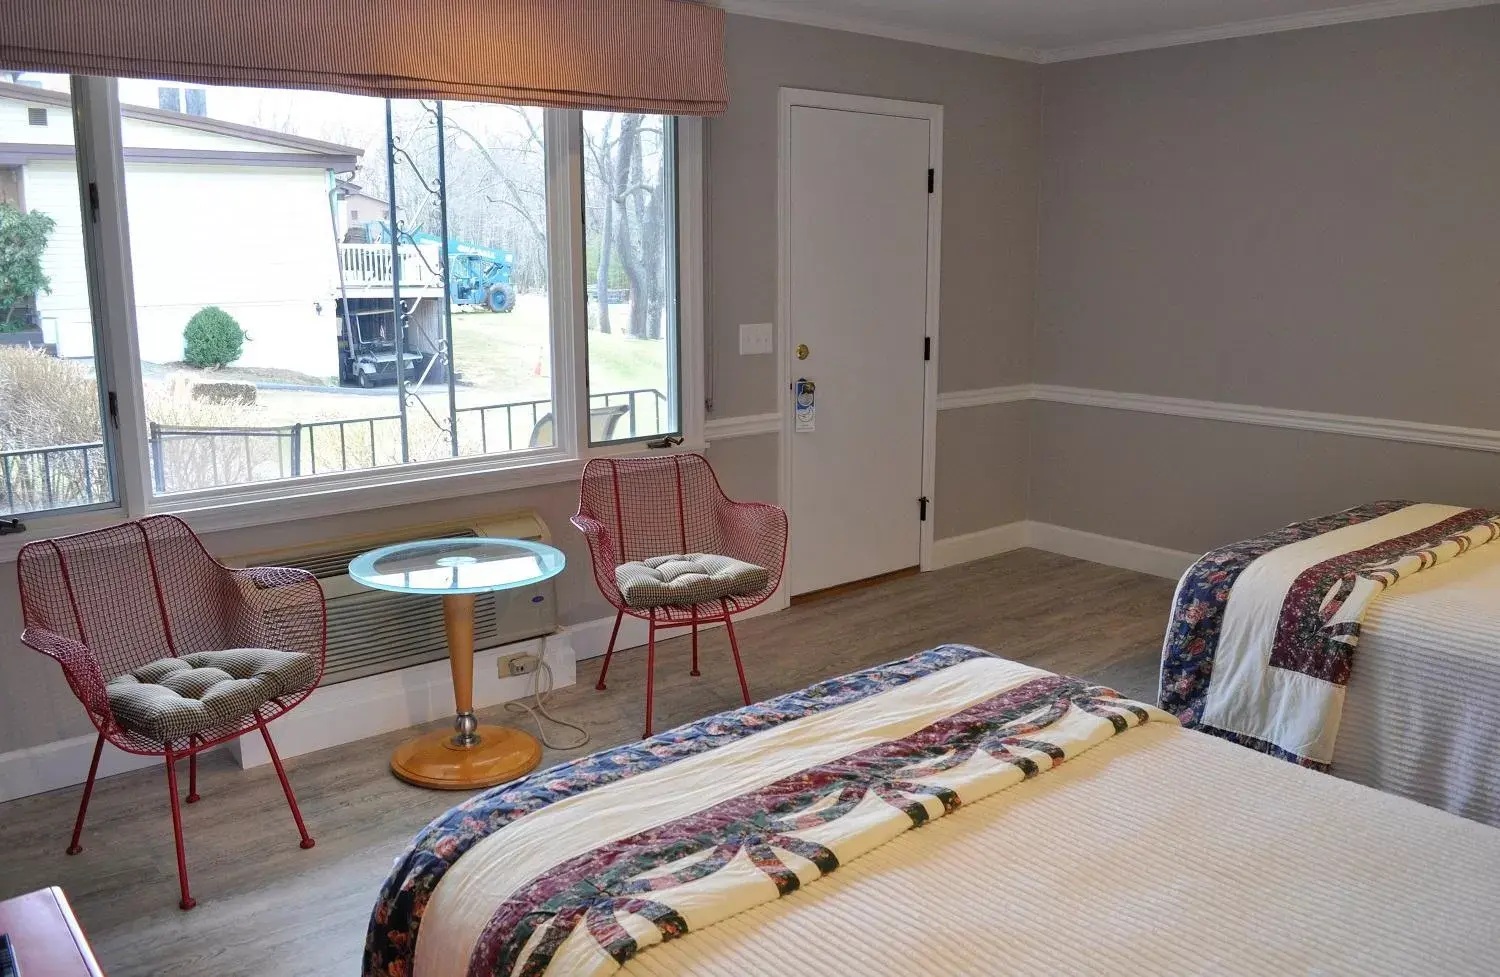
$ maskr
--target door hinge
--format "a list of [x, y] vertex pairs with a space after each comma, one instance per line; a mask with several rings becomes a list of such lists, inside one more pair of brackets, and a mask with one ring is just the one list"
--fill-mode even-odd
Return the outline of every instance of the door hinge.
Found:
[[930, 194], [934, 193], [935, 189], [935, 169], [929, 168], [927, 172], [927, 192]]
[[919, 505], [919, 521], [926, 521], [929, 501], [929, 497], [923, 496], [918, 499]]
[[931, 361], [931, 337], [924, 337], [923, 356], [924, 361]]
[[91, 223], [98, 224], [100, 206], [98, 184], [91, 181], [88, 185], [88, 194], [90, 210]]
[[113, 428], [119, 430], [119, 417], [118, 400], [116, 392], [112, 391], [108, 391], [107, 396], [107, 409], [110, 422]]

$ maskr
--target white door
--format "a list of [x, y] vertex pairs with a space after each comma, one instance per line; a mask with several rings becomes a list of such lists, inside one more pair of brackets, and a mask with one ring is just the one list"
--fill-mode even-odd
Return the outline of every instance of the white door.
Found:
[[869, 112], [792, 105], [789, 112], [785, 255], [789, 348], [779, 352], [790, 359], [791, 378], [814, 383], [812, 429], [790, 432], [790, 594], [796, 595], [917, 565], [920, 560], [926, 328], [931, 119]]

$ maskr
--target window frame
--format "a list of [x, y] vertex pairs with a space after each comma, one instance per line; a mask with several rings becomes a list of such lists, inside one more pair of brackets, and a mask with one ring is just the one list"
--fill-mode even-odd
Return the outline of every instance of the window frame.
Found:
[[585, 302], [582, 119], [578, 110], [546, 109], [549, 280], [567, 286], [549, 288], [556, 443], [552, 447], [437, 460], [154, 496], [151, 485], [144, 397], [135, 319], [118, 86], [112, 77], [72, 76], [71, 83], [75, 146], [104, 441], [116, 501], [20, 515], [28, 530], [0, 538], [0, 561], [11, 560], [24, 543], [161, 513], [187, 516], [200, 531], [219, 531], [376, 508], [441, 500], [574, 481], [589, 458], [705, 448], [703, 384], [703, 121], [693, 117], [675, 117], [673, 161], [676, 268], [667, 271], [677, 290], [676, 377], [668, 381], [676, 396], [680, 446], [647, 450], [641, 439], [592, 445], [588, 429], [587, 308]]

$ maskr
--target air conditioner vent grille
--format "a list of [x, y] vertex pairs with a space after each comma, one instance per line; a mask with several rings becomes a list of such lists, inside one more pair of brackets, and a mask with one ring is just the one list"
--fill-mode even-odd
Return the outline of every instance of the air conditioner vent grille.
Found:
[[[324, 684], [332, 684], [443, 659], [448, 656], [442, 601], [436, 598], [379, 591], [353, 593], [328, 602], [328, 642]], [[479, 595], [475, 602], [475, 648], [482, 649], [547, 634], [556, 630], [553, 580], [531, 587]]]
[[[351, 549], [317, 553], [306, 556], [279, 560], [279, 564], [305, 570], [321, 579], [329, 577], [346, 575], [350, 562], [373, 547], [362, 546]], [[478, 534], [472, 529], [457, 529], [449, 532], [434, 534], [433, 538], [444, 539], [475, 538]]]

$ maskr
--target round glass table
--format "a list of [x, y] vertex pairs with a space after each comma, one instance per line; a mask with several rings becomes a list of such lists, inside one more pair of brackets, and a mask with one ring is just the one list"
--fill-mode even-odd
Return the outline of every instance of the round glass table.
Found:
[[474, 612], [477, 594], [534, 585], [555, 576], [565, 568], [565, 554], [548, 544], [523, 540], [484, 538], [460, 538], [407, 542], [377, 549], [357, 557], [349, 566], [349, 576], [364, 586], [393, 592], [440, 596], [444, 599], [444, 617], [457, 714], [453, 732], [437, 731], [404, 743], [392, 754], [391, 769], [396, 776], [415, 785], [445, 789], [485, 788], [517, 778], [534, 768], [541, 758], [541, 746], [534, 737], [512, 727], [479, 724], [473, 710]]

